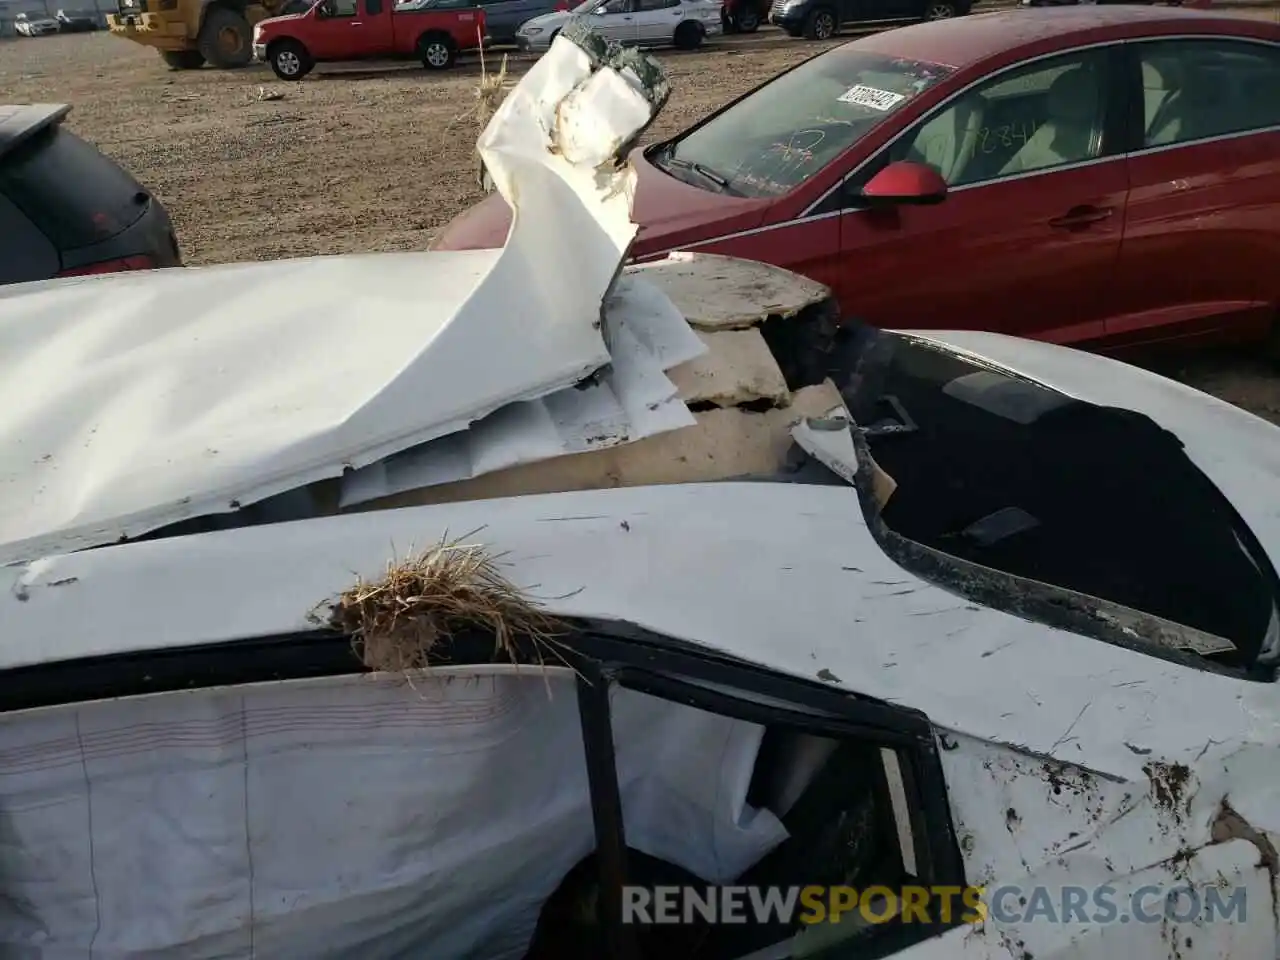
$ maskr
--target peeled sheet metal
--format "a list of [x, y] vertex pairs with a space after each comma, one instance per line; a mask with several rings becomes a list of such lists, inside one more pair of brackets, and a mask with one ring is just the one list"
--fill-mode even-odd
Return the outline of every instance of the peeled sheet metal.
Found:
[[698, 423], [665, 371], [700, 357], [708, 350], [659, 288], [638, 277], [623, 275], [606, 303], [604, 320], [605, 340], [610, 344], [612, 364], [592, 381], [563, 389], [545, 397], [505, 406], [463, 431], [454, 433], [377, 462], [343, 477], [339, 507], [350, 507], [409, 490], [465, 480], [528, 463], [617, 446]]
[[478, 142], [482, 158], [515, 215], [503, 250], [315, 258], [19, 284], [0, 290], [0, 563], [113, 542], [192, 517], [222, 512], [355, 469], [459, 430], [509, 404], [544, 397], [614, 362], [601, 328], [602, 307], [637, 231], [629, 216], [635, 173], [615, 158], [649, 123], [668, 93], [656, 64], [630, 53], [619, 67], [560, 37], [503, 102]]

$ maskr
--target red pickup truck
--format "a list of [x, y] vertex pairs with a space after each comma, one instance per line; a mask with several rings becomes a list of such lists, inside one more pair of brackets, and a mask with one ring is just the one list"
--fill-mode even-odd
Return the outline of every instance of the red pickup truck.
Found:
[[485, 41], [486, 22], [483, 10], [470, 0], [318, 0], [306, 12], [264, 19], [254, 27], [253, 50], [255, 58], [268, 63], [282, 80], [302, 80], [317, 63], [386, 58], [418, 58], [430, 71], [452, 67], [460, 51], [480, 47]]

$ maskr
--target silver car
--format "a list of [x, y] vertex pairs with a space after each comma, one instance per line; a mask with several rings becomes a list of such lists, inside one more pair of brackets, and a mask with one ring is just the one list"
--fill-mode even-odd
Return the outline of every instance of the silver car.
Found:
[[49, 17], [30, 17], [25, 13], [18, 13], [14, 20], [15, 30], [20, 36], [35, 37], [59, 33], [58, 21]]
[[543, 53], [548, 49], [555, 37], [572, 18], [585, 18], [595, 33], [624, 45], [645, 46], [674, 46], [681, 49], [696, 49], [708, 37], [719, 36], [723, 31], [720, 0], [588, 0], [570, 10], [545, 14], [527, 21], [516, 31], [516, 42], [521, 51]]

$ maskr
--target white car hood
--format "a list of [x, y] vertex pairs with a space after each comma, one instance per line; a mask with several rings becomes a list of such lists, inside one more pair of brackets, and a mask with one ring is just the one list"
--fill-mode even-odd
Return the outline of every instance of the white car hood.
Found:
[[[1229, 403], [1172, 380], [1113, 359], [1052, 344], [979, 331], [899, 331], [1004, 368], [1070, 396], [1097, 405], [1119, 407], [1144, 414], [1182, 440], [1186, 454], [1206, 474], [1233, 505], [1257, 537], [1273, 564], [1280, 568], [1280, 436], [1280, 428]], [[1158, 487], [1159, 478], [1152, 477], [1153, 487]]]
[[[375, 463], [391, 455], [462, 430], [495, 411], [515, 412], [487, 433], [497, 454], [475, 458], [501, 465], [634, 440], [694, 422], [663, 372], [705, 351], [666, 296], [634, 277], [621, 287], [615, 283], [637, 229], [629, 217], [635, 171], [615, 160], [660, 108], [668, 90], [655, 65], [646, 81], [601, 62], [563, 37], [510, 93], [478, 140], [483, 161], [516, 215], [503, 250], [327, 257], [58, 280], [9, 286], [0, 291], [0, 563], [123, 540], [192, 517], [225, 512]], [[530, 449], [530, 421], [558, 442]], [[591, 390], [572, 386], [608, 365], [609, 373]]]

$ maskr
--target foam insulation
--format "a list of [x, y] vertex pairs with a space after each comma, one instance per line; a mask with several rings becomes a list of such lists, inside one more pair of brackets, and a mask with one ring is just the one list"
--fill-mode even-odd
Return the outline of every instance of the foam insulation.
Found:
[[668, 372], [684, 402], [691, 404], [712, 404], [723, 407], [766, 400], [782, 407], [790, 402], [790, 394], [781, 369], [757, 328], [697, 334], [708, 351]]
[[746, 328], [757, 324], [769, 316], [790, 317], [830, 296], [829, 288], [820, 283], [775, 266], [754, 261], [704, 253], [674, 252], [664, 259], [638, 264], [636, 268], [655, 283], [659, 283], [676, 306], [696, 329], [710, 331]]

